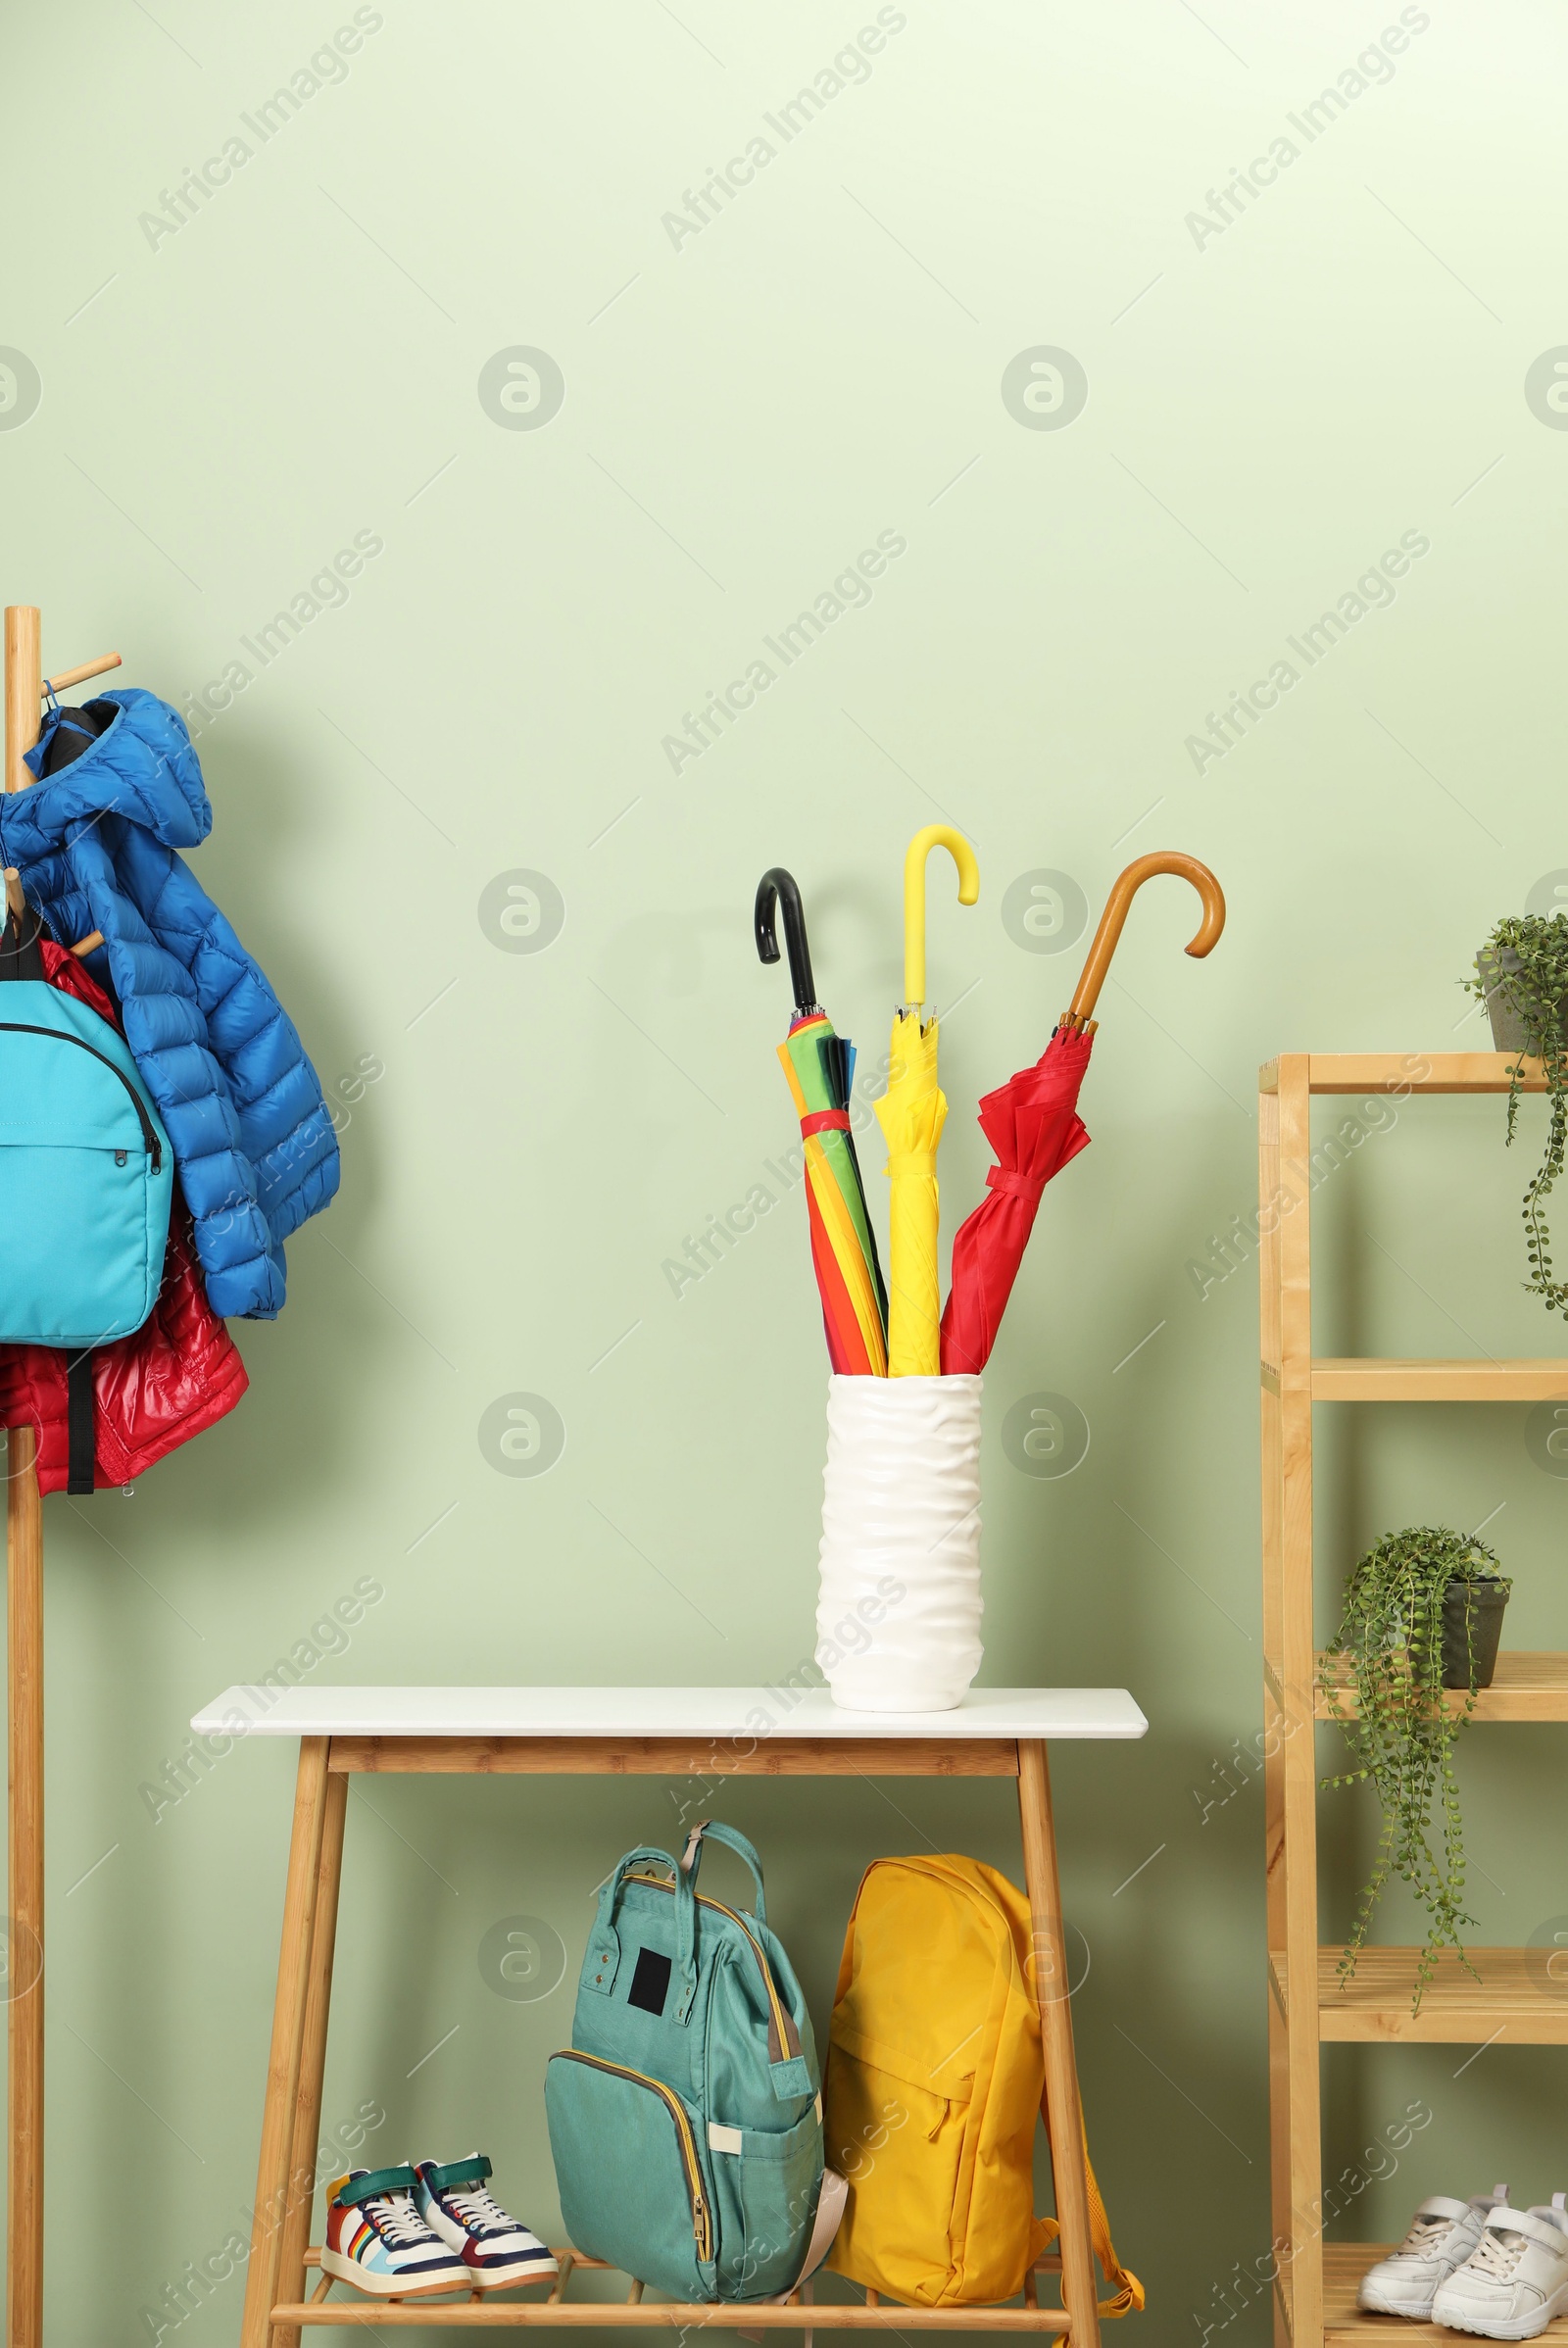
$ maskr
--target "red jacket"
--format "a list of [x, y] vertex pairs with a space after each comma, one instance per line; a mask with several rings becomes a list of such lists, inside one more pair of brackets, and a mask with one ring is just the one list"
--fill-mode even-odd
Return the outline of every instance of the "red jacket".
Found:
[[[96, 1349], [92, 1356], [95, 1407], [95, 1486], [122, 1486], [226, 1414], [246, 1392], [249, 1377], [223, 1322], [212, 1312], [197, 1264], [189, 1216], [176, 1183], [161, 1290], [151, 1316], [135, 1334]], [[43, 1493], [66, 1489], [69, 1461], [67, 1356], [63, 1349], [0, 1344], [0, 1425], [32, 1425], [36, 1433], [38, 1478]], [[46, 939], [41, 945], [46, 979], [119, 1026], [109, 999], [73, 955]]]

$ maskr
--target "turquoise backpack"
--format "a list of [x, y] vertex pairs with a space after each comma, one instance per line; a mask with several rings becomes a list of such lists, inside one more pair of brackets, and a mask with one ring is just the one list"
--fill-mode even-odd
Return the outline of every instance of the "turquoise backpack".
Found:
[[169, 1227], [173, 1175], [172, 1149], [122, 1038], [91, 1008], [37, 977], [0, 984], [0, 1341], [83, 1350], [133, 1333], [147, 1319], [159, 1295]]
[[[683, 2301], [750, 2301], [788, 2292], [825, 2254], [841, 2202], [823, 2191], [820, 2078], [808, 2015], [788, 1957], [766, 1924], [760, 1861], [751, 1842], [737, 1831], [708, 1821], [694, 1828], [679, 1865], [664, 1851], [642, 1845], [623, 1857], [603, 1888], [579, 1982], [571, 2047], [551, 2057], [546, 2074], [546, 2107], [564, 2227], [575, 2248]], [[744, 1915], [695, 1890], [704, 1837], [724, 1842], [746, 1861], [756, 1881], [755, 1911]]]

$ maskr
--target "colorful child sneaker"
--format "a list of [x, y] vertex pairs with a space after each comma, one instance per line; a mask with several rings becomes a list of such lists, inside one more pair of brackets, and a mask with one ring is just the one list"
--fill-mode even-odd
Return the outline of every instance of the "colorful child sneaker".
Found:
[[322, 2272], [349, 2282], [363, 2292], [381, 2297], [407, 2296], [472, 2288], [469, 2269], [425, 2222], [415, 2203], [419, 2181], [412, 2165], [374, 2171], [354, 2171], [328, 2187], [326, 2229], [320, 2256]]
[[476, 2153], [466, 2159], [443, 2165], [427, 2160], [416, 2164], [419, 2216], [461, 2261], [470, 2285], [483, 2289], [524, 2284], [558, 2273], [558, 2262], [536, 2235], [507, 2213], [485, 2187], [493, 2169], [487, 2157]]
[[1536, 2206], [1527, 2211], [1497, 2209], [1487, 2218], [1481, 2241], [1464, 2266], [1440, 2286], [1433, 2302], [1433, 2321], [1449, 2327], [1507, 2342], [1533, 2338], [1568, 2307], [1568, 2213], [1563, 2192], [1557, 2192], [1550, 2206]]
[[1429, 2198], [1418, 2207], [1405, 2239], [1397, 2250], [1369, 2270], [1358, 2286], [1357, 2303], [1362, 2310], [1420, 2320], [1431, 2318], [1436, 2291], [1478, 2248], [1489, 2214], [1507, 2205], [1508, 2186], [1499, 2182], [1491, 2196], [1476, 2196], [1465, 2202], [1440, 2195]]

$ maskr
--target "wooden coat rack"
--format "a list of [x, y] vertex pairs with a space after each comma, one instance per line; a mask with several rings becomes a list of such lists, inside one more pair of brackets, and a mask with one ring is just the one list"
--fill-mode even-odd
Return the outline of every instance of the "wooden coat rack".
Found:
[[[7, 1974], [9, 2063], [7, 2348], [43, 2348], [43, 2104], [44, 2006], [42, 1515], [31, 1426], [10, 1431], [7, 1491], [7, 1604], [9, 1706], [9, 1932]], [[23, 756], [38, 739], [42, 694], [40, 611], [35, 607], [7, 607], [4, 613], [5, 790], [18, 791], [32, 781]], [[121, 655], [113, 653], [52, 676], [53, 689], [64, 690], [121, 665]], [[22, 898], [18, 875], [5, 872], [7, 906], [21, 911]], [[95, 934], [78, 952], [101, 942]]]

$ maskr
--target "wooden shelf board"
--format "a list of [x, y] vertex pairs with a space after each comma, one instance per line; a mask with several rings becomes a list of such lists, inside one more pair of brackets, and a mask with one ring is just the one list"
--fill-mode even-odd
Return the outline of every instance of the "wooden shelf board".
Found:
[[1314, 1401], [1530, 1401], [1568, 1398], [1568, 1358], [1545, 1357], [1534, 1359], [1315, 1357], [1311, 1366], [1311, 1394]]
[[[1367, 2348], [1368, 2343], [1380, 2338], [1388, 2340], [1393, 2348], [1406, 2348], [1406, 2344], [1420, 2344], [1420, 2348], [1454, 2348], [1465, 2336], [1430, 2322], [1362, 2313], [1356, 2306], [1356, 2290], [1363, 2273], [1389, 2253], [1393, 2245], [1335, 2242], [1324, 2244], [1324, 2339], [1326, 2344], [1355, 2343], [1355, 2348]], [[1568, 2318], [1558, 2318], [1539, 2337], [1557, 2344], [1568, 2343]]]
[[[1356, 1053], [1308, 1055], [1308, 1087], [1313, 1094], [1401, 1093], [1405, 1091], [1434, 1094], [1479, 1094], [1506, 1092], [1509, 1088], [1509, 1070], [1517, 1063], [1515, 1054], [1493, 1052], [1458, 1053]], [[1540, 1061], [1522, 1060], [1521, 1090], [1537, 1092], [1545, 1090]]]
[[[270, 2321], [274, 2325], [352, 2325], [356, 2326], [634, 2328], [809, 2331], [816, 2329], [925, 2330], [1014, 2332], [1066, 2332], [1069, 2321], [1062, 2309], [1029, 2304], [983, 2305], [920, 2308], [854, 2301], [837, 2304], [792, 2294], [790, 2301], [697, 2304], [648, 2299], [574, 2300], [564, 2297], [565, 2286], [582, 2271], [610, 2272], [603, 2262], [561, 2249], [554, 2252], [563, 2270], [550, 2297], [520, 2299], [508, 2294], [432, 2296], [394, 2302], [360, 2295], [345, 2287], [341, 2295], [273, 2305]], [[1038, 2262], [1036, 2273], [1059, 2274], [1060, 2259], [1053, 2255]], [[313, 2246], [304, 2254], [307, 2271], [319, 2269], [319, 2248]]]
[[682, 2331], [711, 2327], [722, 2330], [806, 2332], [833, 2329], [863, 2329], [886, 2337], [890, 2331], [1061, 2333], [1069, 2326], [1064, 2312], [1048, 2308], [970, 2306], [924, 2308], [823, 2304], [779, 2306], [769, 2302], [716, 2303], [496, 2301], [493, 2297], [484, 2301], [440, 2299], [397, 2303], [333, 2298], [318, 2302], [279, 2303], [270, 2312], [272, 2325], [456, 2328], [476, 2327], [662, 2328]]
[[[1568, 1652], [1519, 1650], [1499, 1652], [1492, 1686], [1478, 1692], [1471, 1722], [1568, 1722]], [[1336, 1658], [1342, 1709], [1348, 1717], [1355, 1717], [1354, 1693], [1347, 1660]], [[1448, 1690], [1446, 1700], [1448, 1710], [1461, 1711], [1467, 1696], [1464, 1690]], [[1322, 1689], [1316, 1695], [1316, 1717], [1321, 1720], [1334, 1718]], [[1327, 1658], [1318, 1657], [1320, 1669]]]
[[[1471, 1948], [1466, 1952], [1480, 1977], [1479, 1981], [1446, 1951], [1415, 2016], [1410, 2012], [1419, 1951], [1413, 1946], [1371, 1946], [1362, 1951], [1349, 1985], [1341, 1987], [1338, 1972], [1342, 1949], [1335, 1944], [1318, 1949], [1319, 2038], [1323, 2042], [1407, 2042], [1462, 2044], [1568, 2045], [1568, 1982], [1556, 1983], [1545, 1970], [1553, 1953], [1544, 1948]], [[1285, 1952], [1276, 1951], [1270, 1961], [1283, 1994], [1288, 1998], [1289, 1982]]]

